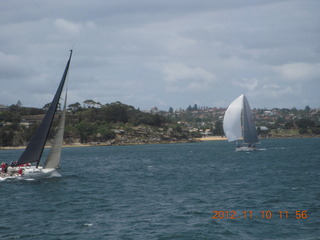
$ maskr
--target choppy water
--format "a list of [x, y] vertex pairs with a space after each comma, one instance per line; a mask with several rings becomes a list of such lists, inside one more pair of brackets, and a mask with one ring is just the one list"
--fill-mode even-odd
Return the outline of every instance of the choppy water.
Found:
[[[234, 144], [223, 141], [215, 141], [199, 143], [154, 145], [70, 148], [64, 148], [61, 173], [62, 177], [36, 181], [0, 182], [0, 199], [1, 203], [0, 224], [0, 239], [161, 239], [320, 239], [320, 139], [288, 139], [284, 140], [263, 140], [261, 146], [262, 150], [250, 153], [234, 152]], [[0, 161], [18, 160], [21, 150], [0, 151]], [[215, 215], [212, 211], [224, 211], [224, 216], [220, 213], [220, 219], [211, 219]], [[229, 211], [229, 219], [226, 219], [226, 211]], [[231, 215], [236, 213], [235, 219], [230, 219]], [[247, 218], [243, 218], [246, 210]], [[282, 211], [282, 219], [279, 212]]]

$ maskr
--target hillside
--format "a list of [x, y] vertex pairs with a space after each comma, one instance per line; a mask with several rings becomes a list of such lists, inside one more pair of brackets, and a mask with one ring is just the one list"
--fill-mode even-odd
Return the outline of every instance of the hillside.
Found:
[[[124, 145], [131, 144], [161, 143], [180, 142], [187, 142], [194, 141], [192, 134], [180, 124], [175, 123], [168, 118], [160, 115], [142, 112], [131, 106], [117, 102], [96, 107], [81, 107], [78, 103], [69, 105], [69, 112], [67, 113], [64, 140], [67, 145], [86, 144]], [[7, 146], [25, 146], [30, 139], [33, 133], [43, 116], [45, 109], [34, 109], [19, 107], [14, 105], [4, 112], [0, 112], [0, 146], [4, 147]], [[57, 119], [55, 119], [53, 125], [53, 130], [57, 124]], [[53, 135], [53, 131], [49, 135], [49, 142]]]
[[[289, 109], [281, 109], [277, 108], [269, 109], [252, 109], [252, 110], [260, 139], [264, 137], [269, 138], [292, 137], [320, 137], [320, 109], [312, 109], [307, 106], [302, 111], [295, 108]], [[188, 130], [198, 133], [204, 136], [211, 136], [213, 135], [220, 136], [224, 135], [222, 124], [224, 115], [226, 108], [218, 108], [198, 107], [195, 103], [194, 107], [189, 106], [185, 111], [181, 109], [176, 111], [160, 112], [164, 115], [176, 122], [184, 123]]]
[[[221, 108], [193, 107], [189, 106], [186, 110], [181, 110], [174, 111], [170, 107], [168, 112], [164, 111], [158, 111], [155, 107], [149, 112], [143, 112], [129, 105], [118, 102], [103, 105], [87, 99], [82, 107], [80, 103], [70, 104], [67, 115], [64, 140], [65, 144], [72, 145], [86, 144], [87, 145], [117, 145], [140, 144], [166, 143], [177, 142], [190, 142], [205, 136], [224, 136], [222, 124], [225, 109]], [[307, 108], [303, 110], [291, 109], [253, 109], [259, 135], [260, 138], [315, 137], [320, 136], [320, 110]], [[25, 146], [43, 117], [47, 106], [42, 109], [32, 108], [26, 108], [21, 106], [13, 105], [4, 110], [0, 111], [0, 147], [12, 146], [11, 147]], [[53, 130], [58, 120], [57, 116], [53, 124]], [[52, 131], [49, 135], [49, 141], [54, 136]]]

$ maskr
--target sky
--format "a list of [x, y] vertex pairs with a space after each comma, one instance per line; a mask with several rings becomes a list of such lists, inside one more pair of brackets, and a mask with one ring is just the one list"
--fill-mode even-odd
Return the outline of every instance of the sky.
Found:
[[86, 100], [92, 100], [104, 104], [119, 101], [143, 110], [148, 110], [155, 106], [162, 110], [185, 108], [196, 104], [200, 107], [226, 107], [241, 94], [245, 94], [252, 108], [294, 108], [303, 109], [307, 106], [320, 109], [320, 1], [316, 0], [196, 0], [45, 0], [1, 0], [0, 5], [0, 104], [8, 105], [15, 104], [20, 100], [24, 107], [42, 107], [51, 100], [60, 80], [71, 49], [73, 53], [68, 80], [68, 103], [82, 103]]

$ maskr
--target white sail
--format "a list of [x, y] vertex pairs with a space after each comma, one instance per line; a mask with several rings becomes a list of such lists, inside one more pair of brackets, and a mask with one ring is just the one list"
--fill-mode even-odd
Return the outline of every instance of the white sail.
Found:
[[64, 107], [59, 124], [53, 144], [48, 156], [44, 164], [43, 168], [53, 168], [58, 169], [60, 164], [61, 153], [62, 149], [64, 132], [65, 121], [66, 109], [66, 98], [65, 100]]
[[241, 114], [243, 107], [243, 99], [244, 95], [241, 95], [230, 104], [225, 113], [223, 122], [223, 126], [224, 132], [229, 142], [234, 141], [240, 138], [242, 138], [241, 119]]

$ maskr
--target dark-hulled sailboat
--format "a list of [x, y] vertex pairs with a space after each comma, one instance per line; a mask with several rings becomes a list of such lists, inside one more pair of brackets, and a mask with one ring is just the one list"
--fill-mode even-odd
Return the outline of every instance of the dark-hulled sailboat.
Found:
[[61, 81], [48, 110], [39, 126], [35, 132], [31, 140], [17, 162], [12, 168], [8, 167], [6, 175], [1, 175], [0, 180], [11, 179], [13, 178], [24, 179], [32, 178], [30, 179], [52, 176], [55, 172], [56, 174], [60, 164], [61, 151], [63, 140], [66, 109], [66, 104], [67, 92], [65, 97], [63, 110], [56, 135], [50, 152], [43, 166], [40, 166], [40, 161], [52, 124], [61, 96], [68, 73], [73, 50], [70, 50], [70, 55], [65, 68]]

